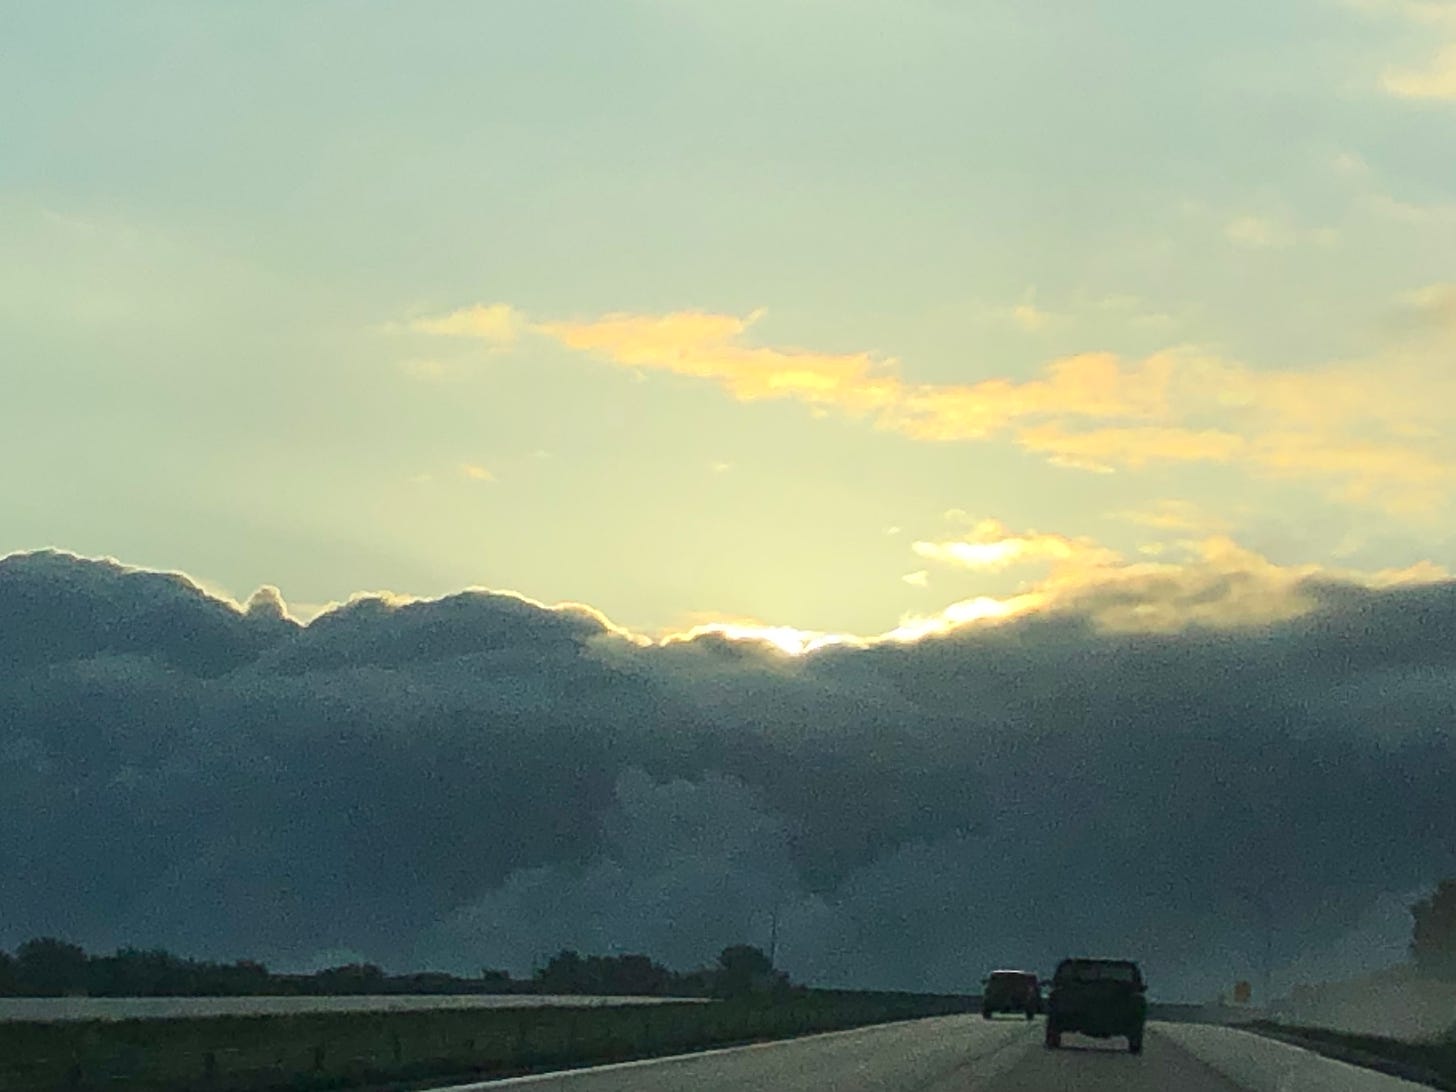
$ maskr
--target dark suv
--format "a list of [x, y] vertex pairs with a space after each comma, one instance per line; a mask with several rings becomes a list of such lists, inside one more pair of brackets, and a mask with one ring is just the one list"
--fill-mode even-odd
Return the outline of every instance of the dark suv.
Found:
[[997, 1012], [1022, 1012], [1028, 1020], [1032, 1019], [1040, 1009], [1040, 991], [1037, 977], [1034, 973], [1017, 970], [995, 970], [984, 980], [982, 994], [982, 1010], [984, 1018], [989, 1019]]
[[1063, 960], [1056, 969], [1047, 1006], [1045, 1045], [1052, 1050], [1060, 1047], [1062, 1032], [1077, 1032], [1100, 1038], [1122, 1035], [1126, 1037], [1129, 1049], [1133, 1054], [1141, 1053], [1147, 1011], [1146, 986], [1137, 963], [1125, 960], [1073, 958]]

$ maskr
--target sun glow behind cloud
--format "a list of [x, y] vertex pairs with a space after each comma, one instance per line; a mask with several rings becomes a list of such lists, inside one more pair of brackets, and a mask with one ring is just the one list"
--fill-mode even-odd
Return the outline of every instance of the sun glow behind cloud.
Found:
[[1064, 562], [1075, 558], [1109, 560], [1117, 556], [1087, 541], [1079, 541], [1062, 535], [1035, 532], [1014, 533], [997, 519], [986, 519], [977, 522], [968, 533], [959, 539], [943, 541], [917, 541], [912, 544], [912, 551], [921, 558], [957, 564], [971, 568], [997, 570], [1011, 565], [1039, 561]]
[[694, 626], [684, 631], [670, 633], [658, 639], [661, 644], [688, 642], [704, 637], [720, 637], [726, 640], [766, 644], [789, 656], [802, 656], [824, 648], [840, 645], [862, 646], [868, 643], [867, 639], [847, 634], [839, 634], [800, 629], [785, 625], [771, 625], [753, 622], [713, 622]]
[[[916, 555], [953, 568], [991, 572], [1016, 566], [1037, 570], [1009, 595], [981, 594], [958, 600], [932, 613], [907, 614], [892, 628], [875, 634], [834, 633], [765, 623], [750, 619], [706, 622], [656, 637], [656, 643], [671, 644], [708, 636], [765, 644], [793, 658], [836, 646], [867, 647], [888, 642], [913, 642], [980, 625], [995, 625], [1038, 614], [1075, 612], [1107, 631], [1172, 633], [1192, 628], [1229, 629], [1266, 625], [1298, 617], [1317, 605], [1312, 587], [1326, 580], [1373, 588], [1435, 583], [1450, 578], [1445, 567], [1428, 562], [1371, 572], [1316, 564], [1278, 565], [1222, 533], [1144, 547], [1134, 561], [1095, 541], [1033, 531], [1013, 532], [997, 519], [976, 521], [964, 538], [937, 542], [917, 541], [911, 547]], [[1162, 525], [1174, 530], [1202, 526], [1190, 511], [1174, 506]], [[928, 575], [921, 571], [913, 582], [927, 587]], [[1148, 560], [1150, 555], [1174, 554], [1174, 559]]]

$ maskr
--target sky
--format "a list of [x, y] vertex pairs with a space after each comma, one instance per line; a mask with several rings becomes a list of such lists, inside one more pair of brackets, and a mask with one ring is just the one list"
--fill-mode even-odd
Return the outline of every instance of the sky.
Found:
[[301, 618], [364, 589], [431, 597], [472, 585], [589, 604], [637, 631], [659, 636], [719, 620], [873, 636], [981, 595], [1002, 599], [1042, 583], [1055, 559], [1033, 548], [992, 564], [937, 548], [1051, 535], [1075, 542], [1076, 564], [1180, 563], [1217, 535], [1278, 564], [1378, 571], [1452, 560], [1456, 180], [1444, 153], [1456, 104], [1456, 8], [1421, 2], [1234, 4], [1192, 13], [1149, 2], [1039, 5], [851, 0], [594, 0], [463, 4], [5, 5], [0, 83], [0, 326], [5, 336], [0, 424], [0, 550], [57, 547], [185, 572], [240, 599], [275, 584]]
[[[706, 879], [743, 867], [822, 937], [874, 937], [872, 966], [824, 946], [794, 966], [846, 984], [944, 985], [943, 953], [1002, 961], [948, 922], [914, 954], [897, 950], [896, 884], [947, 914], [977, 886], [915, 887], [908, 876], [949, 876], [995, 800], [1034, 826], [1037, 803], [1067, 791], [1045, 768], [1069, 747], [1107, 798], [1086, 803], [1122, 834], [1091, 845], [1046, 832], [1045, 852], [1117, 878], [1138, 854], [1167, 866], [1139, 899], [1177, 893], [1179, 912], [1145, 919], [1167, 980], [1207, 992], [1252, 950], [1218, 845], [1244, 845], [1266, 820], [1291, 832], [1270, 872], [1315, 854], [1292, 884], [1286, 966], [1313, 976], [1400, 954], [1405, 898], [1445, 874], [1454, 837], [1428, 773], [1451, 765], [1450, 568], [1456, 564], [1456, 170], [1456, 4], [1439, 0], [1291, 0], [1206, 6], [905, 0], [486, 0], [473, 3], [15, 3], [0, 11], [0, 593], [12, 622], [0, 638], [0, 759], [50, 825], [0, 863], [50, 877], [9, 905], [0, 945], [62, 924], [90, 943], [148, 942], [304, 962], [327, 950], [466, 968], [480, 951], [520, 969], [554, 943], [653, 944], [683, 963], [739, 936], [743, 919], [644, 933], [650, 906], [722, 904]], [[414, 800], [454, 757], [469, 774], [397, 839], [401, 862], [453, 823], [479, 870], [421, 869], [421, 889], [376, 889], [347, 937], [316, 914], [378, 869], [316, 870], [385, 836], [367, 795]], [[1132, 837], [1169, 806], [1157, 779], [1193, 776], [1157, 726], [1193, 734], [1210, 771], [1189, 826], [1161, 842]], [[480, 798], [506, 823], [519, 779], [576, 800], [568, 818], [524, 820], [499, 851], [466, 817]], [[115, 837], [137, 869], [91, 909], [86, 866]], [[222, 927], [206, 897], [235, 851], [244, 919]], [[1100, 939], [1124, 911], [1113, 888], [1060, 934]], [[679, 846], [671, 832], [722, 821], [743, 841]], [[308, 804], [330, 747], [349, 776]], [[156, 823], [126, 827], [136, 784], [148, 784]], [[1400, 807], [1399, 852], [1366, 830]], [[246, 832], [274, 813], [289, 817], [273, 848]], [[943, 771], [982, 781], [965, 814]], [[1051, 958], [1046, 937], [1004, 935], [1028, 959]], [[491, 759], [502, 724], [521, 734], [519, 757]], [[1288, 799], [1252, 772], [1268, 759], [1288, 775]], [[607, 923], [591, 916], [606, 890], [631, 908]], [[1336, 835], [1358, 848], [1348, 862], [1314, 852]], [[1011, 856], [993, 857], [992, 882], [1015, 887]], [[1092, 716], [1072, 680], [1108, 689]], [[1039, 901], [1061, 890], [1054, 870], [1030, 886]], [[775, 762], [806, 770], [803, 788], [784, 783]], [[78, 870], [40, 868], [62, 846]]]

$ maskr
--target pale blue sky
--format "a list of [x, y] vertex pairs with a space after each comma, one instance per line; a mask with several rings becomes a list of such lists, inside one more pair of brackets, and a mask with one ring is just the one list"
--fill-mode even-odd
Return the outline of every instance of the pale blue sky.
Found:
[[[1181, 565], [1204, 535], [1221, 534], [1277, 564], [1376, 569], [1456, 561], [1452, 521], [1456, 244], [1456, 72], [1440, 69], [1456, 36], [1456, 6], [1410, 0], [1171, 5], [1153, 0], [1032, 4], [902, 0], [484, 0], [474, 3], [7, 3], [0, 22], [0, 553], [49, 545], [184, 571], [240, 596], [271, 582], [302, 610], [370, 588], [430, 596], [474, 584], [591, 603], [621, 623], [655, 632], [718, 616], [869, 634], [975, 594], [1004, 595], [1045, 578], [1044, 568], [945, 565], [911, 544], [997, 537], [977, 520], [1075, 543], [1077, 586], [1096, 549]], [[1061, 357], [1112, 352], [1127, 370], [1163, 349], [1181, 352], [1168, 404], [1140, 418], [1078, 408], [1076, 393], [1000, 412], [991, 435], [932, 441], [885, 409], [855, 413], [840, 399], [735, 397], [733, 347], [711, 345], [694, 373], [670, 345], [643, 364], [635, 345], [581, 352], [543, 327], [690, 312], [743, 317], [765, 311], [733, 344], [832, 357], [868, 352], [908, 388], [944, 393], [997, 379], [1024, 385]], [[496, 340], [423, 334], [417, 324], [479, 304], [510, 306], [519, 332]], [[1167, 456], [1189, 436], [1079, 438], [1130, 425], [1220, 434], [1218, 457]], [[1020, 430], [1046, 426], [1063, 439], [1033, 441]]]

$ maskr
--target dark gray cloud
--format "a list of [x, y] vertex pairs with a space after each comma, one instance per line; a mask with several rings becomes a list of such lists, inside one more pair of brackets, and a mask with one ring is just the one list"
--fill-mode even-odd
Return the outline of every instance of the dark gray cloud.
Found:
[[526, 967], [559, 946], [646, 951], [687, 966], [742, 938], [765, 943], [777, 907], [784, 965], [810, 980], [872, 986], [955, 988], [973, 984], [988, 963], [1045, 966], [1067, 950], [1135, 951], [1167, 989], [1196, 995], [1247, 971], [1261, 944], [1241, 887], [1266, 892], [1277, 909], [1277, 955], [1309, 975], [1340, 961], [1339, 938], [1408, 892], [1456, 870], [1456, 584], [1377, 591], [1324, 580], [1299, 589], [1319, 605], [1294, 621], [1246, 629], [1135, 636], [1098, 631], [1089, 605], [907, 644], [828, 648], [804, 658], [716, 637], [643, 648], [584, 610], [547, 610], [515, 597], [474, 591], [422, 604], [363, 598], [299, 627], [267, 591], [241, 610], [176, 577], [45, 552], [0, 559], [0, 946], [55, 932], [94, 947], [155, 943], [200, 956], [256, 955], [286, 965], [344, 949], [391, 966]]

